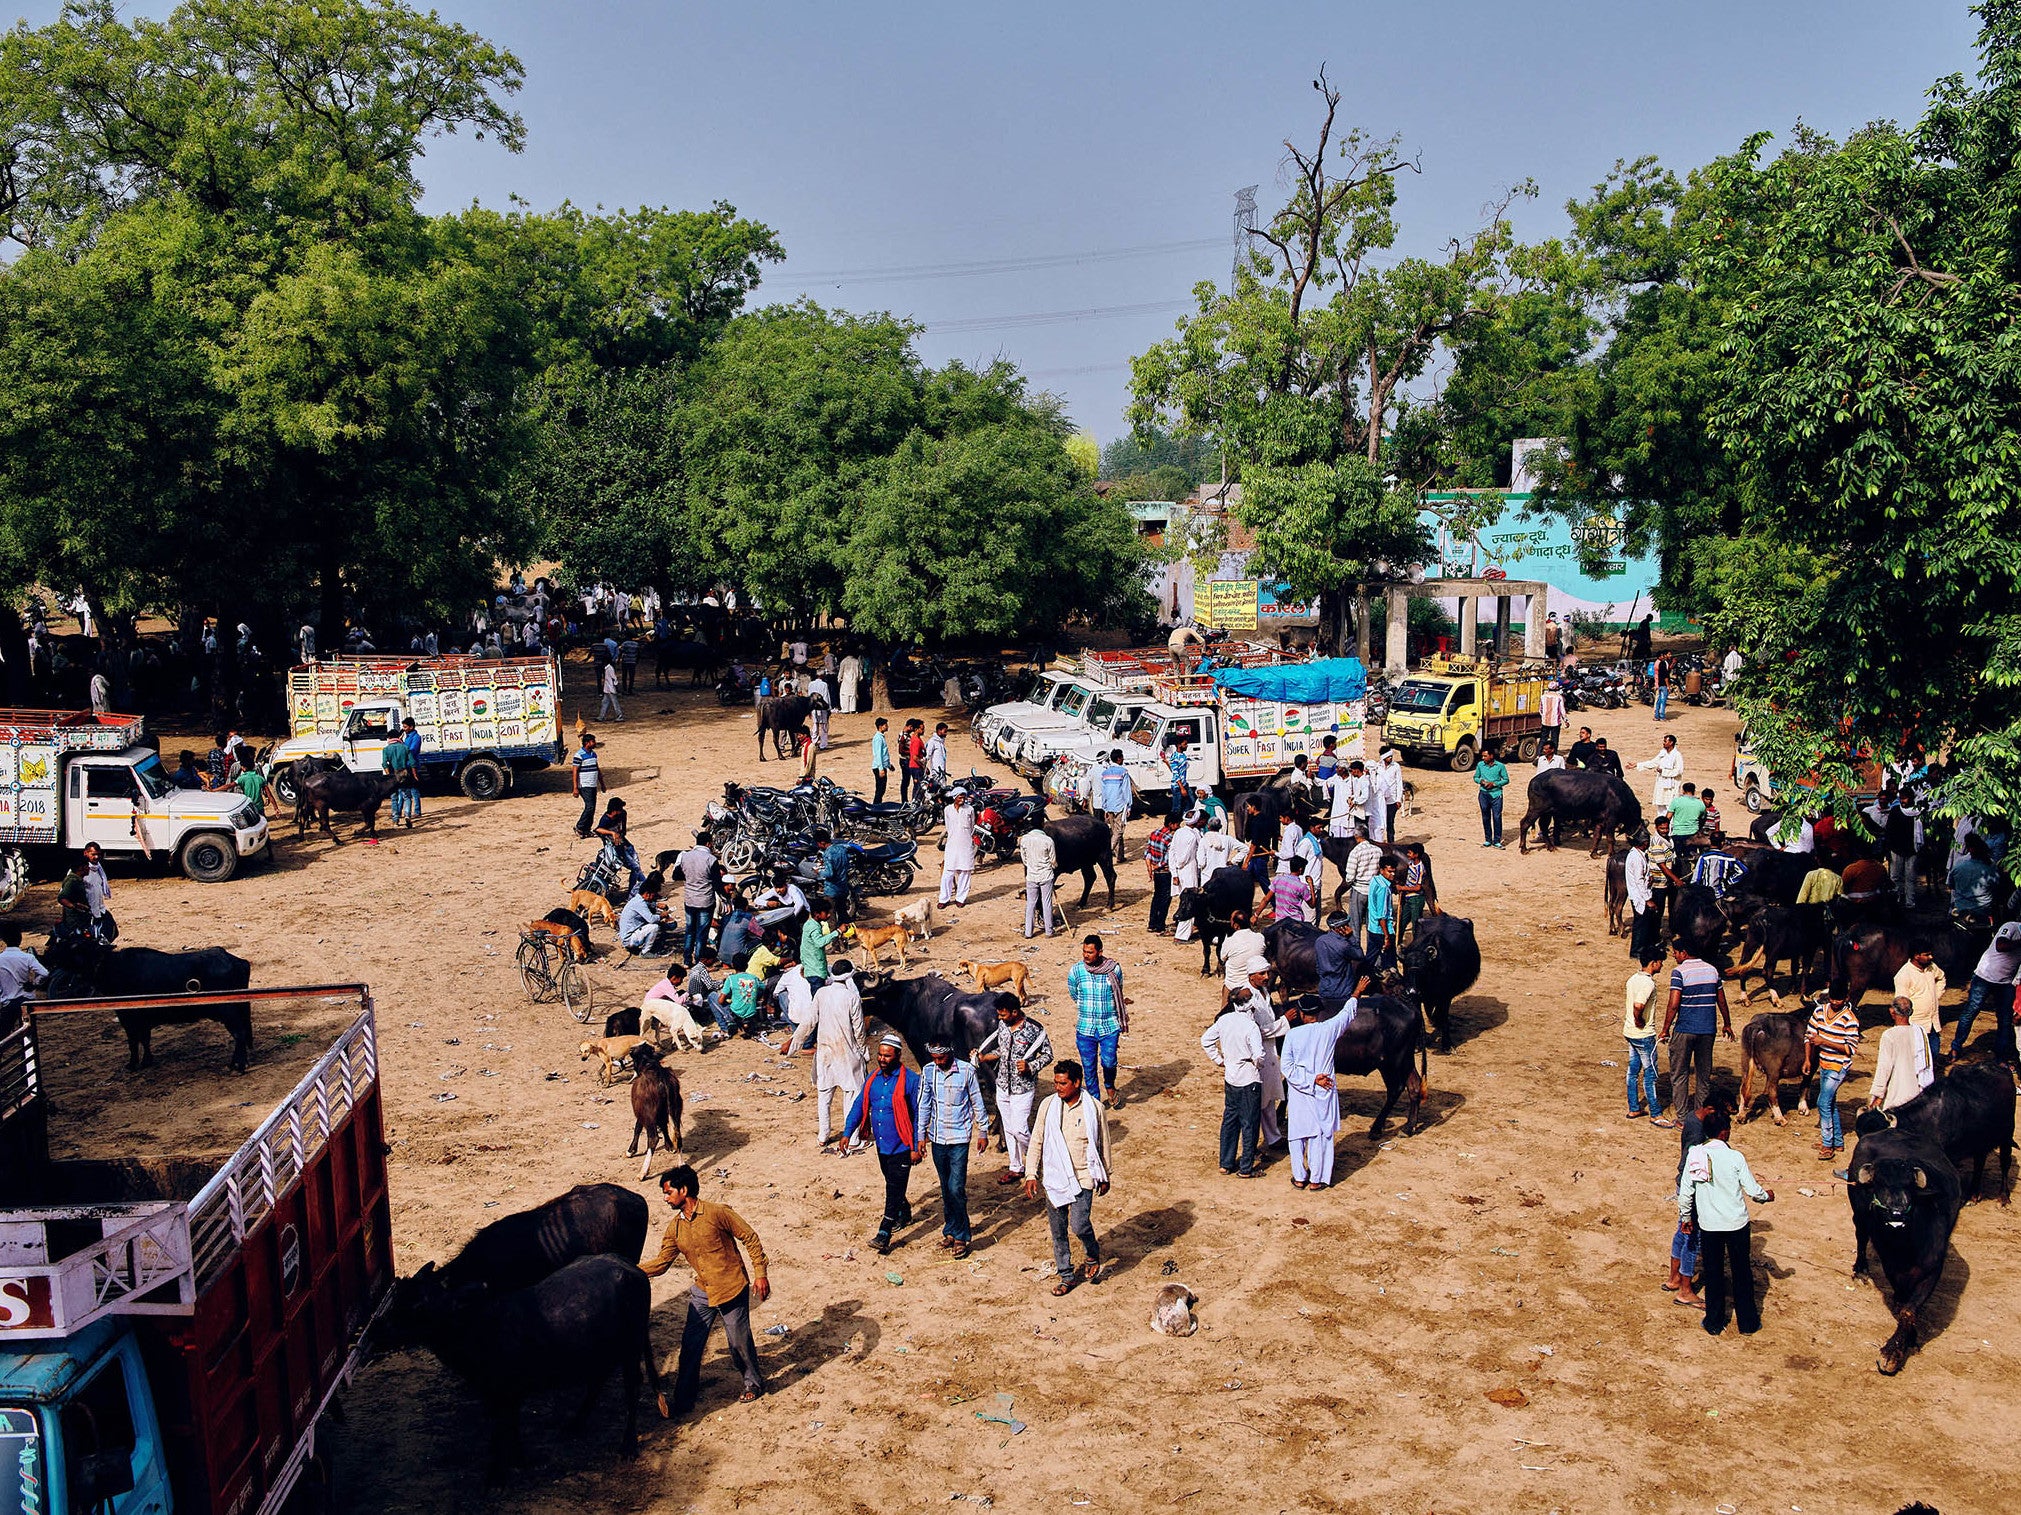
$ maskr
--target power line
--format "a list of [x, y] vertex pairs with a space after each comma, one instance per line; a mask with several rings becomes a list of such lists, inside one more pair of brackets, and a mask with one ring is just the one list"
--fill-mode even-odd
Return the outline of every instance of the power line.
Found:
[[940, 322], [924, 321], [920, 323], [935, 333], [948, 334], [1003, 329], [1018, 329], [1117, 317], [1170, 313], [1195, 308], [1192, 301], [1180, 300], [990, 317], [952, 319]]
[[836, 270], [797, 275], [804, 284], [831, 283], [872, 283], [969, 277], [1067, 267], [1223, 247], [1218, 238], [1178, 241], [1101, 250], [976, 261]]

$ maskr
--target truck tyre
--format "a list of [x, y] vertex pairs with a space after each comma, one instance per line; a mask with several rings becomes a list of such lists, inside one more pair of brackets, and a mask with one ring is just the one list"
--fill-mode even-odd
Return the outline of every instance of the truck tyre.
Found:
[[24, 895], [29, 883], [29, 864], [25, 852], [16, 846], [0, 854], [0, 914], [14, 909]]
[[277, 797], [285, 807], [293, 808], [299, 801], [299, 793], [292, 777], [292, 764], [276, 766], [272, 771], [271, 785]]
[[1758, 779], [1750, 774], [1745, 788], [1744, 803], [1750, 813], [1759, 814], [1767, 808], [1767, 802], [1762, 792]]
[[498, 762], [490, 758], [481, 757], [470, 760], [462, 767], [459, 779], [460, 787], [465, 796], [474, 801], [488, 801], [503, 797], [507, 787], [506, 771]]
[[1477, 750], [1471, 739], [1463, 739], [1450, 758], [1451, 770], [1457, 773], [1467, 773], [1473, 769], [1477, 760]]
[[1536, 759], [1540, 745], [1540, 737], [1530, 736], [1522, 739], [1519, 748], [1519, 758], [1521, 762], [1530, 763]]
[[237, 872], [239, 859], [235, 844], [227, 835], [215, 832], [199, 832], [184, 841], [179, 853], [179, 865], [186, 876], [194, 881], [210, 883], [227, 881]]

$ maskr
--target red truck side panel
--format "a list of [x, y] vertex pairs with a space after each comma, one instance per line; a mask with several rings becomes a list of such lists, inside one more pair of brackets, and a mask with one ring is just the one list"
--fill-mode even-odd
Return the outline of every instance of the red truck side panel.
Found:
[[379, 1089], [375, 1082], [225, 1267], [199, 1295], [193, 1318], [155, 1317], [140, 1322], [179, 1507], [193, 1515], [240, 1515], [258, 1508], [343, 1367], [351, 1340], [367, 1321], [393, 1274]]

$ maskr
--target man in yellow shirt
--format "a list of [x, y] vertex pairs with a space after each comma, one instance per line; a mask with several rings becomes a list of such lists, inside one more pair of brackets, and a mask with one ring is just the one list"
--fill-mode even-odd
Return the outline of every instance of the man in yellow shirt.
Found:
[[[699, 1392], [701, 1359], [710, 1333], [719, 1317], [723, 1322], [731, 1360], [744, 1379], [742, 1402], [754, 1401], [766, 1391], [750, 1323], [751, 1294], [764, 1303], [770, 1293], [763, 1247], [755, 1231], [727, 1206], [699, 1201], [699, 1178], [691, 1166], [681, 1165], [664, 1172], [660, 1179], [661, 1193], [676, 1215], [664, 1234], [659, 1254], [641, 1267], [650, 1278], [667, 1272], [678, 1254], [695, 1273], [681, 1344], [674, 1393], [674, 1414], [681, 1415], [692, 1409]], [[750, 1257], [750, 1274], [737, 1248], [740, 1242]]]
[[1936, 1062], [1941, 1040], [1941, 998], [1947, 987], [1946, 975], [1936, 964], [1931, 950], [1918, 950], [1897, 972], [1894, 982], [1895, 995], [1908, 1000], [1912, 1008], [1910, 1024], [1929, 1039], [1932, 1065]]
[[1796, 901], [1797, 905], [1823, 905], [1840, 896], [1843, 891], [1843, 882], [1840, 875], [1827, 867], [1813, 868], [1803, 879]]

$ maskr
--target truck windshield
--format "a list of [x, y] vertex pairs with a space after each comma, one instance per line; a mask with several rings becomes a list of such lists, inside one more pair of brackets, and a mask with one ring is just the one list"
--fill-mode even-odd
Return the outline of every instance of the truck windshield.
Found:
[[1060, 681], [1052, 684], [1047, 694], [1036, 702], [1046, 706], [1055, 709], [1061, 707], [1065, 695], [1076, 687], [1064, 681]]
[[1449, 689], [1446, 684], [1415, 680], [1407, 680], [1395, 690], [1390, 699], [1390, 709], [1400, 711], [1436, 713], [1443, 710]]
[[133, 770], [140, 785], [153, 800], [167, 799], [174, 791], [174, 786], [164, 771], [157, 755], [150, 755], [135, 766]]
[[33, 1410], [22, 1406], [0, 1405], [0, 1515], [42, 1515], [46, 1508], [41, 1499], [41, 1491], [47, 1488], [50, 1480], [44, 1463], [37, 1419]]
[[1161, 723], [1159, 717], [1148, 712], [1139, 714], [1128, 732], [1128, 740], [1132, 743], [1155, 751], [1155, 741]]
[[1037, 705], [1043, 705], [1047, 703], [1055, 685], [1042, 674], [1035, 675], [1030, 685], [1021, 697], [1024, 702]]
[[1061, 714], [1077, 718], [1088, 702], [1091, 692], [1081, 686], [1071, 686], [1058, 704]]
[[1087, 722], [1100, 732], [1111, 733], [1118, 708], [1113, 698], [1106, 696], [1098, 696], [1093, 702], [1088, 711]]

